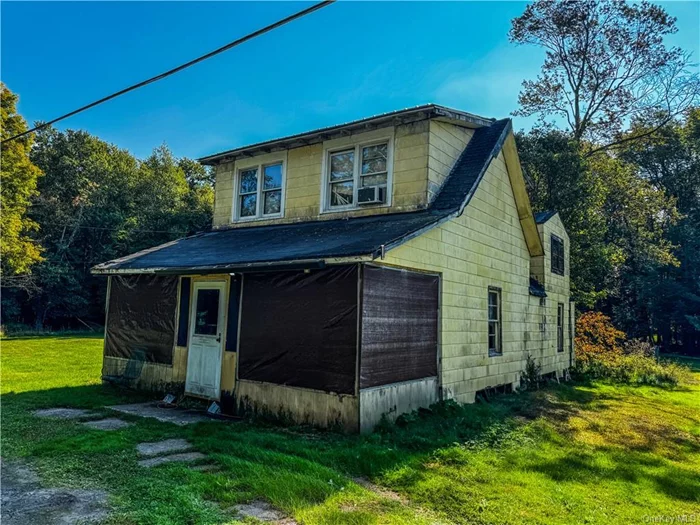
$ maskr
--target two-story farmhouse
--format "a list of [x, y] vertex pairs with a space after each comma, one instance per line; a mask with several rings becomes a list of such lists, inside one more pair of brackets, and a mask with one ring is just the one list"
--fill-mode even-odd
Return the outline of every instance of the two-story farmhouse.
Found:
[[146, 360], [135, 383], [137, 387], [163, 390], [180, 386], [189, 395], [219, 400], [226, 411], [261, 410], [320, 426], [341, 426], [350, 431], [371, 430], [384, 414], [391, 418], [442, 399], [473, 402], [477, 392], [490, 387], [518, 385], [528, 354], [542, 365], [542, 372], [560, 374], [573, 363], [573, 307], [569, 299], [569, 239], [557, 213], [532, 214], [509, 119], [494, 120], [431, 104], [231, 150], [200, 159], [217, 170], [213, 231], [182, 239], [96, 266], [93, 272], [109, 276], [103, 377], [122, 377], [135, 360]]

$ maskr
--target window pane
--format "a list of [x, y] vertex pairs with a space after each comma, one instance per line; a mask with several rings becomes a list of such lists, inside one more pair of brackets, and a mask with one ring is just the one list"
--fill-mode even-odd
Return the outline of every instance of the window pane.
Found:
[[243, 170], [240, 173], [240, 194], [248, 193], [257, 192], [257, 168], [253, 168], [255, 169]]
[[489, 306], [497, 306], [498, 302], [498, 296], [497, 292], [490, 291], [488, 295], [489, 302]]
[[374, 186], [379, 186], [387, 184], [387, 177], [386, 173], [384, 174], [373, 175], [361, 176], [361, 187]]
[[282, 164], [274, 164], [276, 165], [264, 166], [264, 183], [263, 188], [264, 190], [281, 188], [282, 182]]
[[348, 151], [335, 153], [330, 156], [330, 181], [349, 179], [353, 177], [354, 157], [354, 150], [350, 150]]
[[202, 289], [198, 291], [197, 298], [195, 318], [195, 328], [194, 333], [198, 335], [217, 335], [219, 307], [219, 290], [215, 289]]
[[387, 154], [388, 144], [380, 144], [362, 148], [362, 174], [366, 174], [382, 172], [387, 172]]
[[489, 305], [488, 311], [489, 319], [490, 320], [497, 321], [498, 319], [498, 307], [495, 305]]
[[256, 215], [257, 195], [255, 193], [250, 195], [245, 195], [240, 197], [240, 217], [250, 217]]
[[263, 213], [266, 215], [280, 213], [281, 209], [281, 190], [270, 191], [264, 192], [264, 209]]
[[331, 195], [330, 206], [339, 206], [350, 205], [354, 203], [353, 188], [354, 184], [351, 182], [344, 182], [338, 183], [331, 184]]

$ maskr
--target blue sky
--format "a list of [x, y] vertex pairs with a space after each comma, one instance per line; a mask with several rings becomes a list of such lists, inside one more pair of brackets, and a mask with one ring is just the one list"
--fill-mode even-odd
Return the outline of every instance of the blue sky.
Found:
[[[511, 20], [523, 11], [524, 2], [405, 3], [401, 2], [341, 2], [175, 75], [64, 121], [57, 127], [86, 130], [143, 158], [165, 141], [178, 156], [196, 157], [255, 142], [428, 102], [436, 102], [490, 117], [505, 117], [516, 108], [520, 81], [536, 76], [543, 58], [540, 50], [513, 46], [506, 40]], [[1, 77], [21, 98], [19, 109], [28, 121], [47, 120], [204, 53], [309, 5], [295, 2], [72, 2], [2, 2]], [[678, 19], [679, 31], [668, 42], [693, 52], [695, 61], [700, 59], [700, 2], [663, 2], [664, 7]], [[527, 127], [531, 122], [515, 118], [515, 128]]]

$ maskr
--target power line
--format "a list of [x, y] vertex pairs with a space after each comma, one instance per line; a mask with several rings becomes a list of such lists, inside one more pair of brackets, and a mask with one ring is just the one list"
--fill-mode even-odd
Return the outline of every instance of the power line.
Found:
[[158, 75], [128, 87], [54, 119], [26, 131], [3, 140], [0, 144], [4, 144], [41, 129], [110, 100], [129, 92], [167, 77], [230, 49], [264, 34], [286, 24], [323, 8], [335, 2], [335, 0], [325, 0], [291, 15], [276, 22], [246, 35], [217, 49]]

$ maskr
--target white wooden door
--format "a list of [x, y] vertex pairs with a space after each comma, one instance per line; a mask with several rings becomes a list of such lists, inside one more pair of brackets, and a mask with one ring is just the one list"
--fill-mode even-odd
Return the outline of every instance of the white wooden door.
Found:
[[185, 391], [192, 394], [213, 399], [220, 399], [220, 387], [223, 337], [225, 318], [225, 282], [195, 282], [194, 289], [189, 332], [188, 358]]

